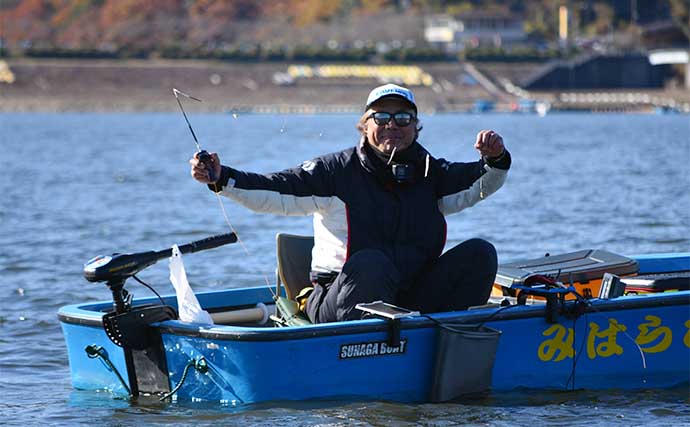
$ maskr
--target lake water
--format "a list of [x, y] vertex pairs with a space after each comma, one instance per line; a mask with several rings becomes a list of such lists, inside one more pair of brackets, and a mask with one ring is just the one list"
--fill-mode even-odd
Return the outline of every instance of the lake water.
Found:
[[[480, 401], [449, 404], [423, 405], [382, 402], [280, 402], [229, 409], [218, 404], [137, 402], [114, 399], [107, 393], [78, 391], [71, 388], [66, 351], [56, 313], [64, 304], [110, 299], [106, 286], [85, 282], [81, 265], [95, 255], [161, 249], [229, 231], [215, 196], [190, 178], [187, 160], [196, 149], [181, 114], [0, 114], [0, 142], [3, 173], [0, 182], [0, 385], [0, 418], [5, 425], [264, 425], [268, 426], [471, 425], [591, 426], [596, 425], [685, 425], [690, 419], [689, 388], [655, 391], [596, 391], [493, 394]], [[420, 139], [433, 155], [459, 161], [475, 160], [474, 135], [484, 127], [502, 134], [515, 160], [506, 184], [498, 193], [471, 209], [448, 218], [448, 246], [474, 236], [491, 240], [498, 249], [499, 263], [595, 247], [623, 254], [690, 251], [690, 119], [685, 115], [552, 114], [542, 118], [530, 115], [460, 115], [421, 116], [424, 127]], [[288, 115], [193, 115], [189, 116], [204, 149], [219, 152], [222, 162], [246, 170], [267, 172], [298, 165], [306, 159], [353, 145], [357, 140], [356, 115]], [[310, 233], [311, 218], [257, 215], [226, 200], [227, 215], [245, 243], [248, 254], [237, 244], [184, 257], [191, 284], [197, 291], [257, 285], [273, 278], [275, 265], [274, 236], [277, 232]], [[161, 293], [173, 293], [164, 261], [139, 274]], [[134, 283], [127, 286], [137, 296], [150, 296], [149, 291]]]

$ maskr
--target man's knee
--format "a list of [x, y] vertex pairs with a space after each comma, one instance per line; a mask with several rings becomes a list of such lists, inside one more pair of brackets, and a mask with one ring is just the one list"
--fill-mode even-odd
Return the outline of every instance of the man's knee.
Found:
[[486, 263], [485, 265], [493, 270], [497, 270], [497, 252], [493, 244], [483, 239], [477, 238], [472, 238], [463, 243], [469, 246], [477, 261]]
[[490, 273], [495, 273], [498, 266], [496, 248], [489, 242], [479, 238], [472, 238], [461, 243], [456, 246], [443, 255], [445, 265], [457, 271], [463, 271], [463, 275], [470, 271], [486, 271]]
[[400, 279], [399, 273], [393, 263], [382, 251], [369, 249], [356, 252], [345, 264], [341, 273], [344, 277], [338, 278], [342, 280], [337, 297], [338, 318], [342, 320], [349, 320], [361, 317], [361, 313], [353, 307], [358, 303], [371, 302], [377, 300], [382, 300], [388, 302], [393, 302]]
[[311, 311], [310, 318], [322, 322], [360, 319], [362, 313], [353, 307], [358, 303], [370, 302], [380, 300], [393, 303], [401, 276], [392, 262], [382, 251], [369, 249], [359, 251], [352, 255], [344, 265], [342, 271], [333, 284], [329, 286], [325, 297], [324, 304], [314, 301], [307, 305], [307, 309]]
[[368, 295], [385, 294], [393, 292], [400, 280], [400, 274], [391, 260], [380, 250], [367, 249], [356, 252], [345, 264], [342, 273], [344, 282], [358, 289], [354, 293], [364, 296]]

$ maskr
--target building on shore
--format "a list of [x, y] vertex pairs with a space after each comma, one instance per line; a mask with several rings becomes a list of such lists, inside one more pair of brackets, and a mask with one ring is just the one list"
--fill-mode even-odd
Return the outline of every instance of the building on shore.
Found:
[[424, 35], [427, 42], [450, 53], [456, 53], [463, 50], [467, 47], [489, 46], [496, 47], [526, 42], [527, 36], [523, 28], [523, 20], [516, 15], [507, 13], [494, 13], [475, 11], [475, 12], [460, 14], [456, 16], [446, 14], [432, 15], [426, 18], [425, 23]]

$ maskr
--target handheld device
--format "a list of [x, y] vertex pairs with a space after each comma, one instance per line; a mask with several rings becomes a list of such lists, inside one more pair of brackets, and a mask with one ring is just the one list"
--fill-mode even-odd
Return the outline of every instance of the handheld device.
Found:
[[396, 319], [420, 315], [419, 311], [414, 311], [380, 301], [376, 301], [369, 303], [360, 303], [355, 306], [357, 309], [382, 317], [390, 319]]

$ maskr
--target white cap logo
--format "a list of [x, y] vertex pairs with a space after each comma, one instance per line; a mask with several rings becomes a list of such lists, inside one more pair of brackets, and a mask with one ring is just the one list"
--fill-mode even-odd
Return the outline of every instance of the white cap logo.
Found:
[[397, 85], [391, 84], [385, 84], [387, 85], [380, 86], [372, 90], [369, 95], [367, 99], [366, 105], [367, 109], [371, 104], [384, 97], [389, 96], [397, 96], [402, 98], [406, 100], [412, 104], [415, 110], [417, 109], [413, 93], [408, 89]]
[[314, 170], [316, 167], [316, 162], [312, 160], [307, 160], [302, 163], [301, 168], [303, 170], [306, 172], [310, 172]]

